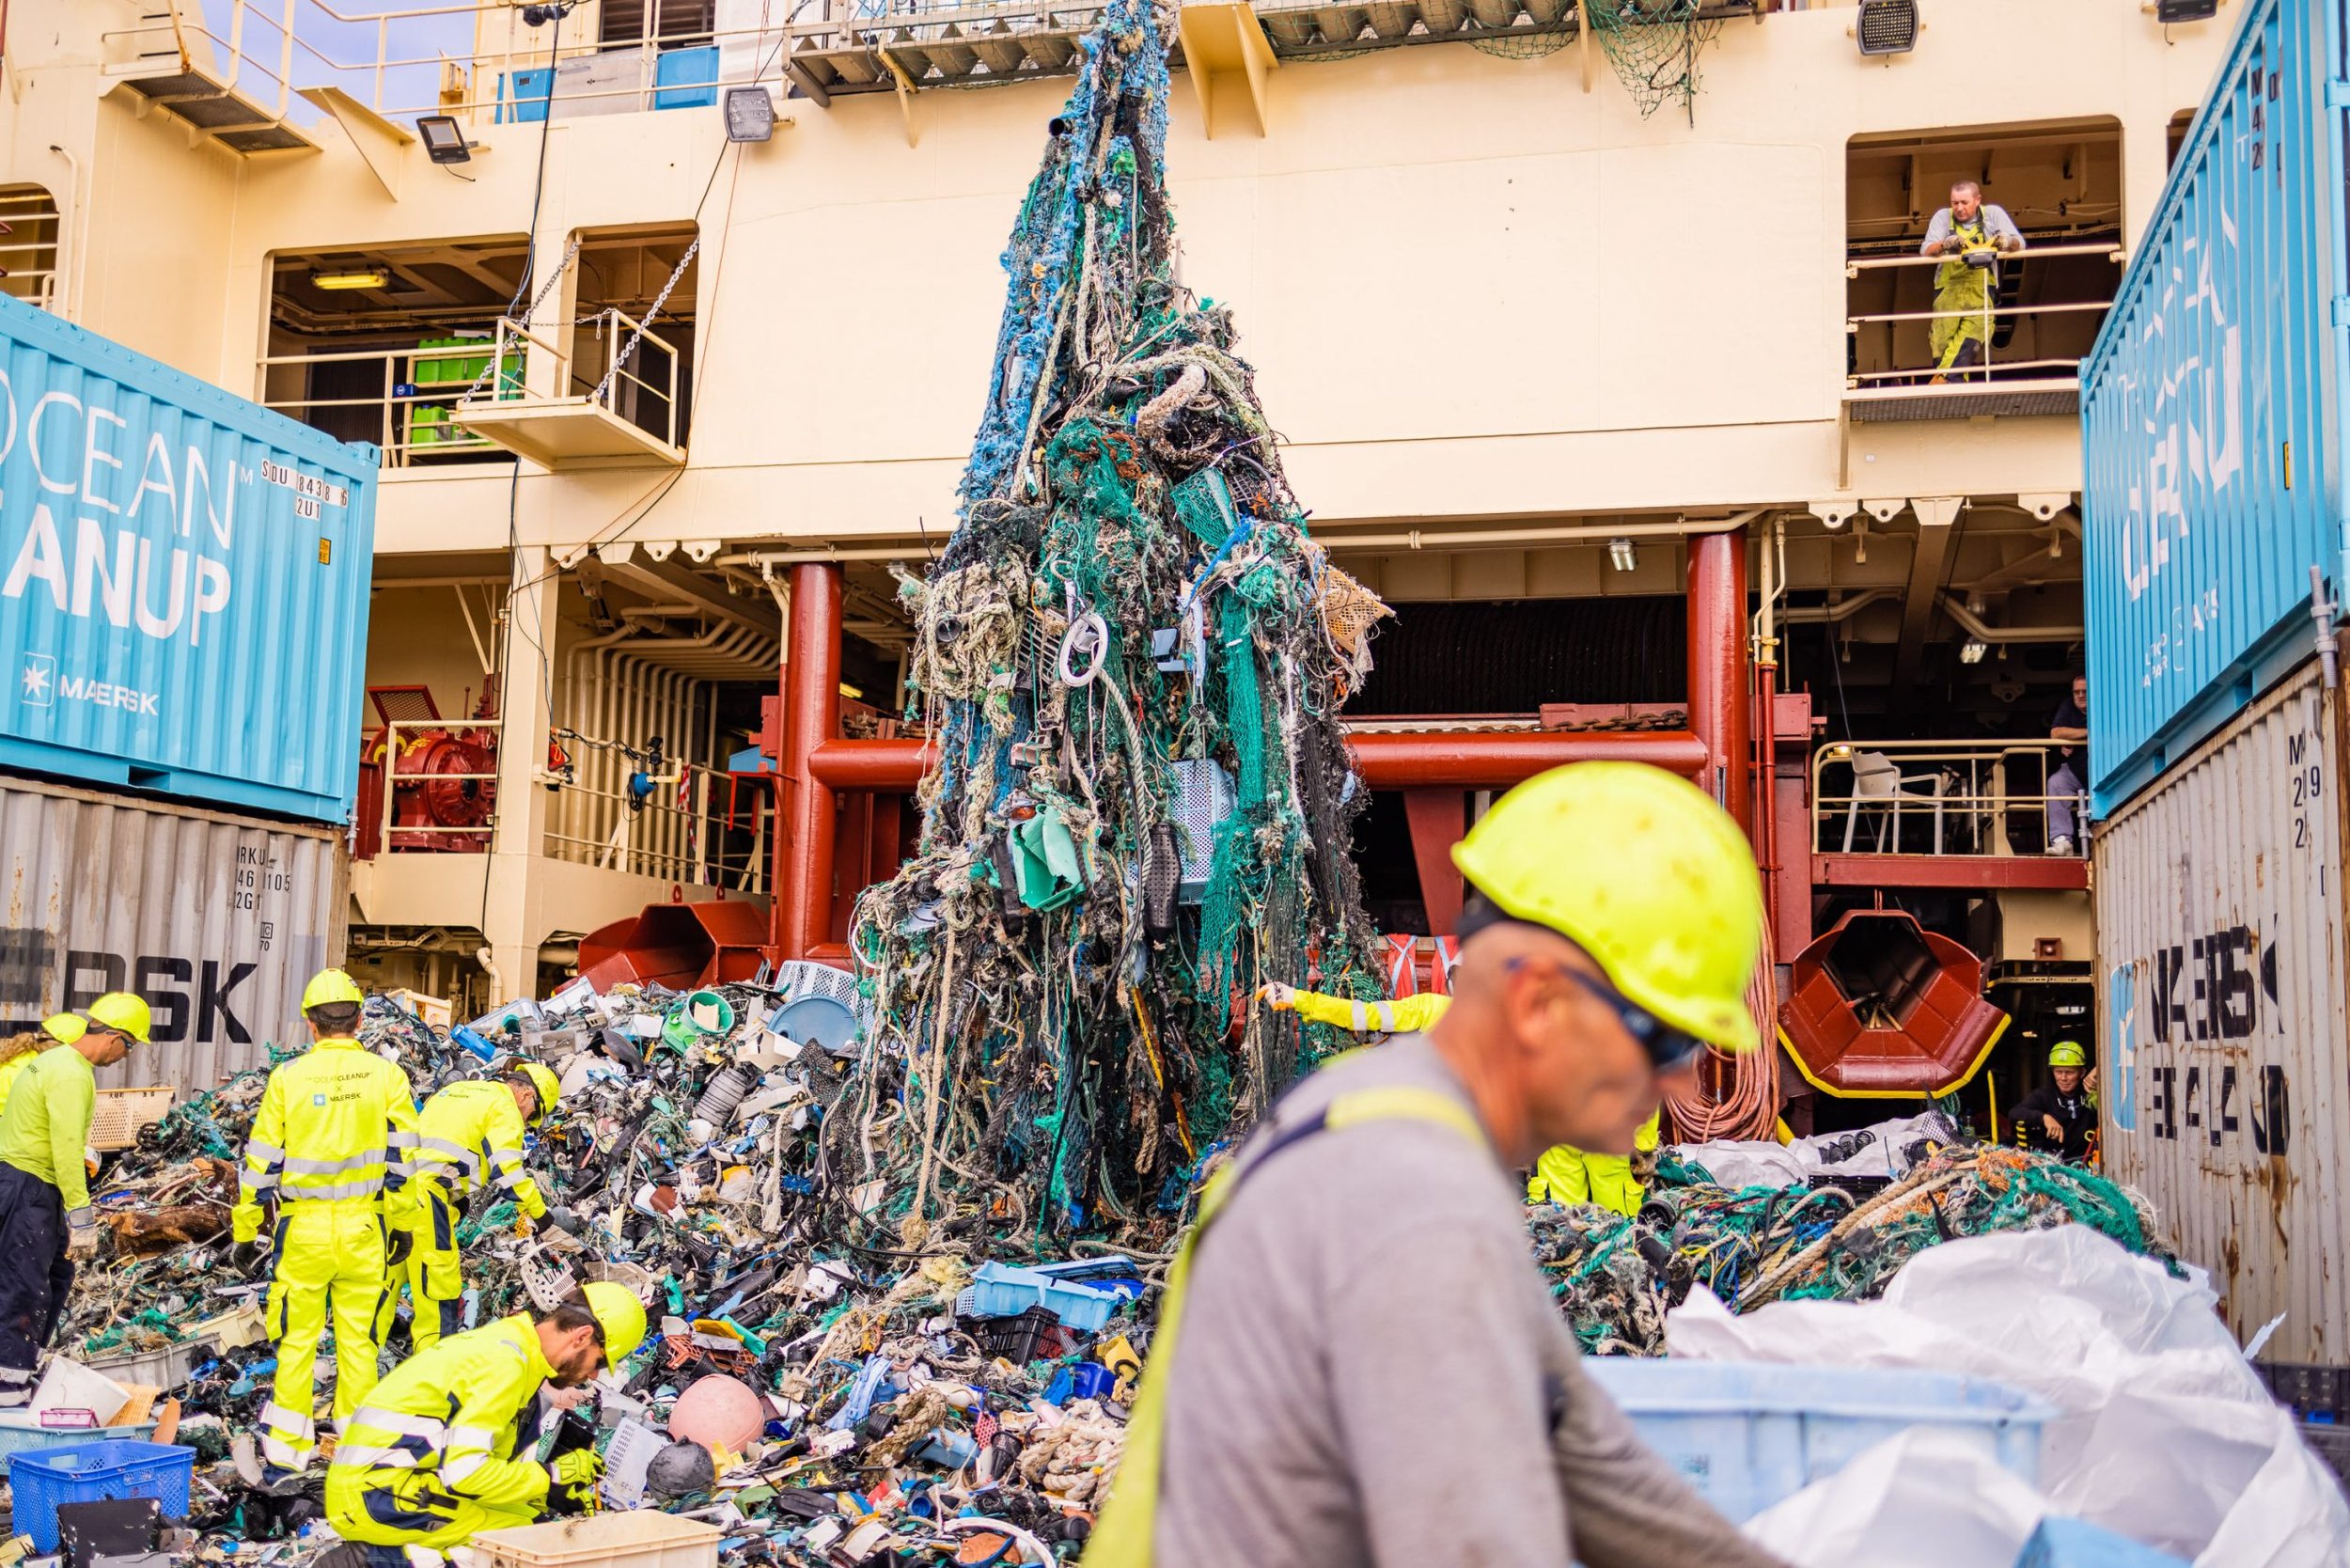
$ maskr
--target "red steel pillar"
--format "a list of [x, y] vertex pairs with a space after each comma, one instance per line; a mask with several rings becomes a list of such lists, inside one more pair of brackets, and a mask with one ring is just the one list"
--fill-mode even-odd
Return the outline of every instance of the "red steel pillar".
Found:
[[784, 960], [804, 959], [830, 934], [835, 867], [836, 797], [833, 790], [819, 780], [809, 761], [814, 752], [838, 728], [842, 607], [840, 568], [826, 563], [804, 563], [791, 568], [789, 640], [782, 680], [783, 723], [779, 760], [784, 800], [776, 845], [774, 937]]
[[1709, 750], [1708, 769], [1699, 781], [1752, 837], [1749, 799], [1752, 712], [1747, 666], [1747, 532], [1741, 528], [1692, 538], [1689, 544], [1687, 632], [1690, 728]]

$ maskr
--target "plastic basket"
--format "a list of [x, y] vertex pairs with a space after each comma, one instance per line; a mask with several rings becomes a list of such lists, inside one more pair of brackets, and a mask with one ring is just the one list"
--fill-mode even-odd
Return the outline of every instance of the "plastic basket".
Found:
[[177, 1090], [170, 1086], [97, 1090], [88, 1143], [101, 1152], [114, 1152], [133, 1147], [142, 1128], [162, 1121], [170, 1110]]
[[486, 1559], [490, 1568], [715, 1568], [722, 1532], [713, 1525], [648, 1510], [599, 1514], [477, 1533], [469, 1544]]
[[1069, 1352], [1073, 1341], [1057, 1318], [1046, 1309], [1035, 1308], [1012, 1316], [984, 1319], [971, 1324], [968, 1329], [989, 1356], [1002, 1358], [1017, 1365], [1058, 1358]]
[[1063, 1281], [1038, 1272], [988, 1262], [975, 1271], [974, 1283], [956, 1299], [957, 1315], [967, 1318], [1010, 1317], [1040, 1306], [1054, 1314], [1064, 1326], [1083, 1335], [1100, 1330], [1123, 1297], [1118, 1293]]
[[2000, 1384], [1963, 1375], [1905, 1370], [1606, 1357], [1584, 1362], [1590, 1375], [1629, 1416], [1643, 1441], [1675, 1466], [1697, 1491], [1732, 1522], [1740, 1522], [1838, 1470], [1863, 1450], [1913, 1427], [1935, 1428], [1969, 1437], [2004, 1469], [2036, 1484], [2044, 1427], [2056, 1414], [2050, 1406]]
[[148, 1388], [170, 1389], [181, 1385], [196, 1363], [216, 1354], [213, 1344], [209, 1339], [197, 1338], [158, 1349], [95, 1359], [87, 1363], [89, 1369], [125, 1387]]
[[195, 1451], [190, 1448], [128, 1439], [107, 1439], [18, 1453], [8, 1465], [16, 1530], [32, 1538], [41, 1554], [58, 1550], [57, 1506], [68, 1503], [138, 1497], [156, 1498], [167, 1517], [184, 1517], [188, 1512]]
[[150, 1437], [157, 1424], [152, 1420], [101, 1429], [82, 1427], [43, 1428], [28, 1418], [0, 1419], [0, 1473], [4, 1473], [13, 1457], [32, 1451], [86, 1445], [102, 1435], [108, 1438], [145, 1440]]

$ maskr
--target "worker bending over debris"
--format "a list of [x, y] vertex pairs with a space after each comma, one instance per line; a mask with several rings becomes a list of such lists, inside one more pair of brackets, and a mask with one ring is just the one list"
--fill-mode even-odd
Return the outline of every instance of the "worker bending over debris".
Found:
[[2092, 1072], [2089, 1071], [2086, 1052], [2078, 1043], [2067, 1040], [2054, 1043], [2047, 1058], [2052, 1082], [2027, 1094], [2013, 1108], [2018, 1145], [2077, 1161], [2090, 1157], [2098, 1125]]
[[[1645, 1188], [1628, 1157], [1582, 1151], [1565, 1144], [1543, 1152], [1526, 1186], [1528, 1202], [1553, 1201], [1567, 1206], [1596, 1204], [1626, 1216], [1637, 1215], [1645, 1197]], [[1449, 1010], [1451, 996], [1430, 992], [1392, 1000], [1367, 1002], [1301, 989], [1277, 982], [1264, 986], [1260, 995], [1275, 1010], [1296, 1011], [1302, 1018], [1356, 1032], [1424, 1033]], [[1636, 1152], [1645, 1154], [1657, 1149], [1661, 1135], [1661, 1111], [1644, 1121], [1636, 1135]]]
[[[353, 1039], [364, 999], [356, 983], [340, 969], [326, 969], [309, 980], [301, 1002], [315, 1043], [307, 1052], [273, 1069], [253, 1123], [231, 1221], [236, 1261], [249, 1273], [274, 1254], [273, 1281], [264, 1310], [278, 1350], [273, 1392], [260, 1413], [264, 1487], [283, 1491], [299, 1479], [315, 1447], [315, 1360], [331, 1308], [336, 1351], [334, 1410], [338, 1428], [365, 1400], [378, 1379], [378, 1356], [393, 1294], [387, 1284], [387, 1194], [399, 1195], [409, 1174], [417, 1138], [413, 1089], [404, 1072]], [[396, 1197], [388, 1216], [405, 1229], [405, 1200]], [[261, 1241], [266, 1203], [275, 1206], [267, 1242]]]
[[559, 1454], [550, 1466], [522, 1454], [539, 1441], [542, 1385], [556, 1385], [548, 1402], [564, 1410], [585, 1398], [584, 1385], [603, 1368], [622, 1363], [646, 1337], [647, 1309], [624, 1285], [590, 1281], [543, 1317], [523, 1312], [448, 1338], [396, 1367], [344, 1426], [326, 1477], [324, 1499], [329, 1521], [346, 1542], [365, 1544], [367, 1563], [407, 1568], [406, 1546], [436, 1551], [469, 1542], [478, 1531], [534, 1522], [554, 1503], [587, 1505], [603, 1465], [592, 1448]]
[[1515, 1568], [1749, 1568], [1771, 1563], [1637, 1440], [1629, 1422], [1580, 1371], [1575, 1345], [1529, 1255], [1513, 1176], [1554, 1143], [1626, 1154], [1668, 1080], [1689, 1076], [1700, 1047], [1756, 1048], [1745, 995], [1760, 946], [1762, 907], [1756, 870], [1742, 833], [1693, 785], [1641, 763], [1590, 762], [1553, 770], [1496, 803], [1452, 854], [1479, 896], [1465, 914], [1454, 1003], [1429, 1033], [1345, 1057], [1293, 1087], [1212, 1180], [1172, 1272], [1121, 1467], [1086, 1558], [1088, 1568], [1509, 1563]]
[[56, 1029], [43, 1027], [55, 1039], [62, 1030], [73, 1036], [64, 1048], [41, 1048], [28, 1057], [8, 1086], [6, 1111], [0, 1113], [0, 1410], [23, 1408], [32, 1402], [39, 1355], [63, 1312], [74, 1277], [73, 1259], [96, 1250], [98, 1228], [87, 1192], [85, 1155], [95, 1107], [95, 1069], [122, 1061], [133, 1045], [149, 1043], [152, 1012], [143, 999], [127, 993], [108, 993]]
[[512, 1195], [525, 1215], [578, 1233], [583, 1225], [568, 1209], [551, 1209], [522, 1162], [525, 1124], [536, 1129], [557, 1105], [560, 1089], [552, 1070], [528, 1060], [509, 1069], [499, 1081], [469, 1080], [452, 1084], [428, 1098], [418, 1118], [418, 1150], [408, 1217], [403, 1270], [412, 1304], [411, 1335], [418, 1352], [459, 1330], [464, 1282], [456, 1232], [467, 1196], [489, 1185]]
[[88, 1027], [81, 1014], [66, 1012], [43, 1020], [38, 1029], [18, 1033], [0, 1044], [0, 1113], [4, 1113], [7, 1099], [16, 1080], [40, 1052], [80, 1040]]

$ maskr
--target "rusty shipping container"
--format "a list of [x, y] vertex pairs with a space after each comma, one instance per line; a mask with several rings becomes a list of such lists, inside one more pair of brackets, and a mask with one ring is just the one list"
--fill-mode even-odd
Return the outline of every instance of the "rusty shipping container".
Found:
[[2183, 1257], [2210, 1270], [2234, 1328], [2247, 1336], [2281, 1313], [2285, 1321], [2264, 1355], [2277, 1361], [2350, 1365], [2350, 1283], [2342, 1271], [2349, 1243], [2342, 1176], [2350, 1154], [2350, 1048], [2345, 953], [2342, 698], [2311, 659], [2158, 777], [2102, 826], [2093, 846], [2099, 952], [2103, 1131], [2108, 1173], [2148, 1196]]
[[137, 799], [12, 776], [0, 781], [0, 1024], [11, 1031], [115, 988], [139, 992], [155, 1009], [154, 1044], [100, 1074], [102, 1088], [167, 1083], [189, 1094], [267, 1059], [266, 1045], [307, 1040], [298, 1000], [308, 977], [345, 953], [349, 863], [343, 835], [331, 828], [258, 820], [163, 801]]

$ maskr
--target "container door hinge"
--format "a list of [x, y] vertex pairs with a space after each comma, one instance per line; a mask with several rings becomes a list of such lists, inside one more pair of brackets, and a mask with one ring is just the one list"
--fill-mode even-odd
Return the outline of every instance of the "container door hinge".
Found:
[[2350, 108], [2350, 80], [2331, 79], [2326, 82], [2325, 92], [2325, 106], [2329, 109]]
[[2330, 303], [2329, 324], [2336, 329], [2350, 327], [2350, 296], [2333, 296]]

